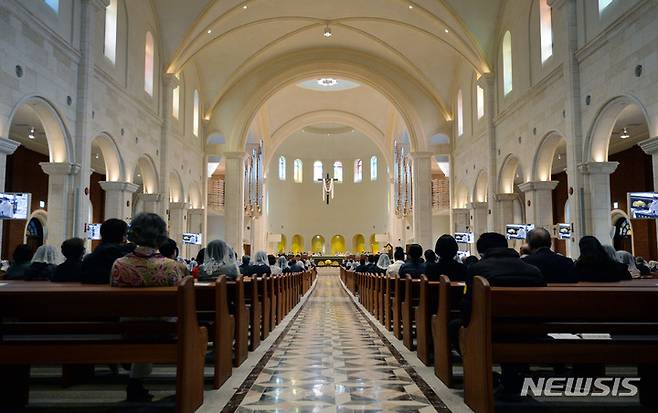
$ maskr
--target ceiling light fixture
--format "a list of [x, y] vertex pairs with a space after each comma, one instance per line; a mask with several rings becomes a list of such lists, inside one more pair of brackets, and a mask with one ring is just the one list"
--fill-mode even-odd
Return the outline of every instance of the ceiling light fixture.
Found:
[[317, 82], [320, 86], [327, 87], [331, 87], [337, 85], [338, 81], [336, 79], [332, 78], [322, 78], [317, 81]]
[[95, 159], [99, 159], [99, 155], [97, 152], [95, 155]]
[[323, 36], [326, 38], [328, 38], [332, 37], [333, 34], [330, 27], [327, 25], [324, 30]]
[[622, 133], [620, 134], [620, 138], [622, 139], [626, 139], [630, 137], [630, 135], [626, 127], [624, 127]]
[[208, 34], [211, 34], [212, 32], [211, 28], [210, 30], [209, 28], [207, 31]]
[[247, 4], [244, 4], [242, 8], [245, 9], [247, 9]]
[[445, 33], [449, 33], [449, 31], [446, 27], [444, 30]]
[[34, 136], [35, 130], [35, 128], [34, 127], [30, 127], [28, 137], [29, 139], [34, 140], [35, 138], [35, 134]]
[[409, 4], [411, 5], [408, 5], [409, 10], [410, 9], [413, 9], [413, 5]]

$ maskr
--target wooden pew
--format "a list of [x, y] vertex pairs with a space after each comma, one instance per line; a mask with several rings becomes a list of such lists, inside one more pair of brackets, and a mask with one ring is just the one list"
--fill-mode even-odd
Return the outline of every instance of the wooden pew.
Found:
[[271, 314], [270, 316], [271, 305], [270, 301], [271, 299], [270, 286], [271, 282], [268, 282], [269, 276], [265, 275], [266, 276], [259, 277], [258, 280], [259, 301], [261, 305], [261, 311], [260, 313], [262, 322], [261, 329], [261, 339], [264, 340], [268, 337], [271, 330], [270, 324], [271, 322]]
[[277, 314], [277, 307], [279, 293], [277, 289], [279, 276], [275, 275], [268, 277], [267, 281], [269, 285], [270, 297], [270, 316], [269, 333], [278, 325]]
[[245, 284], [243, 278], [240, 276], [237, 280], [227, 281], [227, 291], [229, 299], [229, 310], [235, 321], [234, 345], [233, 366], [238, 367], [247, 359], [248, 355], [249, 327], [249, 310], [246, 305], [245, 298]]
[[436, 376], [448, 387], [454, 387], [453, 365], [451, 354], [451, 345], [448, 330], [449, 321], [459, 317], [459, 305], [463, 296], [465, 283], [461, 282], [451, 282], [447, 276], [442, 275], [439, 282], [438, 303], [437, 313], [432, 316], [432, 334], [434, 353], [434, 371]]
[[386, 330], [392, 331], [393, 325], [392, 321], [393, 315], [393, 305], [395, 289], [395, 276], [384, 275], [384, 284], [383, 319], [383, 325]]
[[419, 305], [415, 308], [416, 330], [416, 346], [417, 356], [424, 364], [428, 366], [432, 365], [433, 357], [433, 340], [431, 324], [432, 318], [437, 312], [439, 300], [439, 282], [435, 281], [429, 281], [425, 275], [422, 275], [420, 280], [419, 297]]
[[376, 274], [376, 290], [375, 294], [376, 302], [376, 312], [378, 321], [383, 325], [384, 323], [384, 303], [385, 293], [384, 295], [385, 287], [385, 275], [381, 274]]
[[[28, 403], [29, 364], [176, 363], [176, 411], [180, 413], [194, 412], [203, 402], [203, 369], [208, 340], [207, 329], [198, 326], [195, 298], [194, 280], [188, 276], [176, 287], [144, 288], [114, 288], [107, 286], [73, 284], [69, 285], [51, 285], [35, 282], [12, 282], [0, 287], [0, 312], [5, 318], [0, 326], [2, 338], [0, 342], [0, 370], [12, 366], [26, 366], [21, 368], [14, 367], [9, 370], [22, 370], [24, 374], [10, 375], [6, 371], [0, 372], [3, 379], [12, 383], [4, 383], [0, 391], [7, 393], [0, 397], [0, 404], [5, 405], [11, 400], [17, 405]], [[152, 317], [161, 318], [176, 317], [176, 323], [160, 320], [138, 320], [120, 323], [119, 317]], [[149, 332], [148, 337], [140, 338], [145, 332]], [[163, 336], [154, 340], [154, 335]]]
[[260, 344], [261, 338], [261, 327], [262, 313], [261, 304], [259, 298], [259, 281], [257, 277], [243, 277], [244, 282], [247, 290], [246, 301], [247, 307], [249, 311], [249, 351], [253, 351], [257, 349]]
[[403, 278], [396, 274], [394, 281], [394, 290], [392, 312], [393, 333], [396, 338], [402, 339], [402, 316], [401, 309], [402, 303], [404, 299], [405, 289], [405, 282]]
[[[464, 396], [466, 404], [477, 413], [494, 413], [492, 365], [496, 363], [548, 363], [594, 363], [627, 364], [643, 366], [658, 363], [658, 342], [655, 338], [658, 328], [658, 287], [599, 287], [577, 286], [566, 287], [513, 288], [491, 287], [486, 279], [476, 276], [473, 285], [472, 315], [468, 326], [460, 330], [460, 344], [463, 356], [464, 372]], [[557, 340], [548, 338], [547, 333], [610, 333], [614, 338], [607, 340]]]
[[404, 299], [401, 304], [402, 325], [403, 323], [402, 334], [403, 344], [410, 350], [415, 350], [414, 340], [415, 336], [415, 308], [418, 304], [419, 301], [420, 279], [412, 279], [408, 274], [404, 280]]

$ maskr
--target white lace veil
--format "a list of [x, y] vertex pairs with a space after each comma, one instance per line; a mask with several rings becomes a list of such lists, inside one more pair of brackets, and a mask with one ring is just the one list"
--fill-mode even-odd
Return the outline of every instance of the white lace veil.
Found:
[[387, 269], [391, 264], [390, 257], [386, 254], [381, 254], [378, 259], [377, 266], [378, 267], [382, 269]]
[[33, 257], [31, 262], [36, 263], [57, 264], [61, 263], [62, 260], [59, 253], [56, 248], [50, 245], [40, 245], [37, 249]]
[[230, 266], [234, 266], [238, 275], [239, 273], [238, 267], [235, 258], [235, 254], [231, 247], [223, 240], [214, 240], [208, 244], [205, 251], [204, 264], [205, 273], [210, 275], [222, 270], [223, 267]]
[[268, 258], [267, 257], [267, 253], [264, 251], [257, 251], [252, 259], [250, 264], [259, 266], [264, 265], [269, 266]]

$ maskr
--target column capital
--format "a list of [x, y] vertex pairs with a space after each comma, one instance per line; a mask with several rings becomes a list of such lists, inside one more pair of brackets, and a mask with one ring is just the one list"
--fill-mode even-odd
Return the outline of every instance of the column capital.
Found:
[[639, 143], [639, 145], [644, 152], [649, 155], [658, 154], [658, 137], [653, 137]]
[[50, 176], [57, 175], [74, 175], [80, 172], [80, 164], [73, 164], [66, 162], [41, 162], [39, 164], [44, 172], [45, 173]]
[[112, 191], [122, 191], [126, 192], [133, 193], [137, 191], [139, 187], [139, 185], [130, 182], [114, 181], [100, 181], [99, 183], [102, 189], [107, 192]]
[[518, 199], [518, 194], [514, 193], [498, 193], [500, 194], [495, 194], [494, 197], [495, 201], [512, 201]]
[[430, 159], [433, 157], [433, 153], [428, 151], [417, 151], [415, 152], [410, 152], [409, 155], [414, 161], [418, 159]]
[[578, 169], [582, 174], [589, 175], [610, 175], [615, 171], [619, 164], [619, 162], [597, 162], [594, 161], [582, 163], [578, 165]]
[[226, 159], [234, 159], [243, 160], [246, 156], [246, 152], [242, 151], [230, 151], [228, 152], [224, 152], [223, 155]]
[[169, 209], [172, 210], [176, 209], [181, 210], [187, 209], [188, 205], [187, 203], [183, 202], [170, 202], [169, 205]]
[[4, 138], [0, 138], [0, 154], [10, 155], [14, 153], [17, 148], [21, 145], [19, 142], [10, 139]]
[[454, 214], [466, 214], [470, 213], [470, 209], [468, 208], [452, 208], [453, 215]]
[[476, 84], [485, 90], [490, 89], [495, 78], [494, 74], [492, 72], [488, 72], [483, 74], [477, 79]]
[[536, 191], [551, 191], [556, 188], [559, 183], [558, 181], [528, 181], [530, 182], [525, 182], [518, 185], [519, 189], [523, 192]]
[[179, 84], [179, 80], [177, 76], [175, 74], [171, 73], [165, 73], [163, 77], [163, 82], [164, 86], [172, 89], [176, 88]]
[[162, 194], [156, 193], [142, 193], [144, 194], [140, 194], [141, 199], [148, 202], [159, 202], [162, 198]]
[[487, 209], [488, 207], [488, 203], [486, 202], [472, 202], [468, 204], [470, 207], [470, 208], [475, 210], [480, 209]]
[[91, 5], [95, 7], [97, 12], [98, 11], [105, 10], [110, 4], [110, 0], [86, 0], [89, 1]]
[[191, 215], [203, 215], [203, 214], [205, 210], [202, 208], [192, 208], [188, 209], [188, 214]]

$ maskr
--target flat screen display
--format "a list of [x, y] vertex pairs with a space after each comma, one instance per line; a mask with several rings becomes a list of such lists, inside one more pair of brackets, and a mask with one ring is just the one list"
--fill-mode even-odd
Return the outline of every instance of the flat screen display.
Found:
[[507, 224], [506, 227], [506, 235], [505, 233], [507, 239], [516, 239], [525, 240], [528, 232], [535, 228], [534, 224]]
[[472, 232], [466, 232], [464, 233], [456, 233], [455, 232], [454, 237], [457, 243], [467, 244], [471, 244], [474, 243], [474, 237]]
[[31, 193], [10, 193], [0, 192], [0, 220], [26, 220], [30, 214], [30, 209]]
[[457, 251], [457, 255], [459, 258], [459, 259], [463, 261], [465, 259], [470, 256], [470, 253], [467, 251], [463, 251], [459, 250], [461, 251]]
[[565, 223], [559, 223], [557, 226], [557, 235], [558, 239], [565, 240], [571, 239], [572, 237], [572, 229], [571, 224]]
[[633, 219], [658, 219], [658, 193], [654, 192], [635, 192], [633, 193], [628, 193], [629, 216]]
[[101, 225], [100, 223], [95, 223], [91, 224], [87, 224], [87, 239], [92, 240], [101, 240], [101, 235], [100, 231]]
[[184, 244], [201, 245], [202, 243], [202, 234], [200, 233], [184, 233], [182, 234], [183, 242]]

